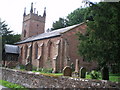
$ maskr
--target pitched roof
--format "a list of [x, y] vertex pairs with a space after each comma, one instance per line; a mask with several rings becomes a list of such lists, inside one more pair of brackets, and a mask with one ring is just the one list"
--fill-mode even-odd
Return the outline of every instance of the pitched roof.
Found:
[[53, 31], [40, 34], [39, 34], [35, 36], [30, 37], [26, 39], [16, 43], [14, 44], [19, 44], [33, 41], [45, 39], [54, 37], [59, 36], [63, 33], [64, 33], [78, 26], [83, 24], [85, 22], [78, 24], [70, 26], [64, 28], [58, 29]]
[[5, 53], [6, 53], [19, 54], [20, 50], [19, 51], [19, 46], [13, 45], [5, 44]]

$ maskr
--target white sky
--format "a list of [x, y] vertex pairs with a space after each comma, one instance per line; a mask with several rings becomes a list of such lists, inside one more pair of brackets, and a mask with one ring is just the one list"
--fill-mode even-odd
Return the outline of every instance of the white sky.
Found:
[[[26, 7], [26, 13], [28, 14], [30, 12], [31, 2], [33, 2], [33, 7], [36, 8], [36, 12], [37, 10], [39, 15], [43, 15], [44, 9], [45, 6], [46, 8], [46, 24], [45, 29], [51, 28], [53, 22], [58, 20], [60, 16], [61, 17], [64, 18], [70, 13], [76, 9], [84, 5], [82, 2], [81, 4], [82, 0], [0, 0], [0, 17], [3, 22], [5, 20], [8, 25], [8, 27], [11, 27], [9, 28], [15, 32], [13, 33], [16, 33], [21, 34], [22, 30], [22, 24], [24, 8]], [[89, 0], [93, 2], [99, 1], [101, 0]]]

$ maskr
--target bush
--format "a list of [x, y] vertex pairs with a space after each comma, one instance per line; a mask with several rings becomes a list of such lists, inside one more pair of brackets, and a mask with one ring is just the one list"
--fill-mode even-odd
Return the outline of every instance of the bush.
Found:
[[32, 70], [35, 71], [37, 70], [37, 67], [32, 67]]
[[90, 74], [91, 78], [94, 79], [99, 79], [100, 77], [100, 73], [94, 70], [92, 70]]
[[25, 66], [24, 65], [20, 65], [20, 69], [25, 69]]

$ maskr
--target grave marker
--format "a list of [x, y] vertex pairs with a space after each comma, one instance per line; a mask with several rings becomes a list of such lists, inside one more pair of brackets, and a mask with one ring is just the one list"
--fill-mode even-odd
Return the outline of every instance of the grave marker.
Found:
[[86, 68], [82, 67], [81, 66], [80, 73], [81, 74], [79, 74], [81, 78], [85, 78], [86, 76]]
[[102, 79], [105, 80], [109, 80], [109, 72], [108, 67], [103, 67], [102, 70]]
[[75, 71], [76, 72], [78, 73], [79, 71], [79, 62], [77, 58], [76, 60]]
[[63, 75], [66, 76], [72, 76], [72, 70], [69, 66], [65, 66], [67, 67], [64, 67], [63, 71]]

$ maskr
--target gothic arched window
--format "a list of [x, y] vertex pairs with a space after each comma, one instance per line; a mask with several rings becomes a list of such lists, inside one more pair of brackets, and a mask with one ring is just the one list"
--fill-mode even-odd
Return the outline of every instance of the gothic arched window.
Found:
[[29, 46], [25, 45], [25, 60], [27, 57], [28, 47]]
[[20, 48], [20, 55], [23, 60], [23, 50], [24, 50], [22, 46]]
[[49, 40], [47, 44], [48, 48], [48, 58], [52, 57], [51, 56], [52, 48], [52, 42]]
[[35, 59], [39, 58], [38, 57], [38, 44], [36, 42], [34, 46], [35, 52], [34, 51]]

